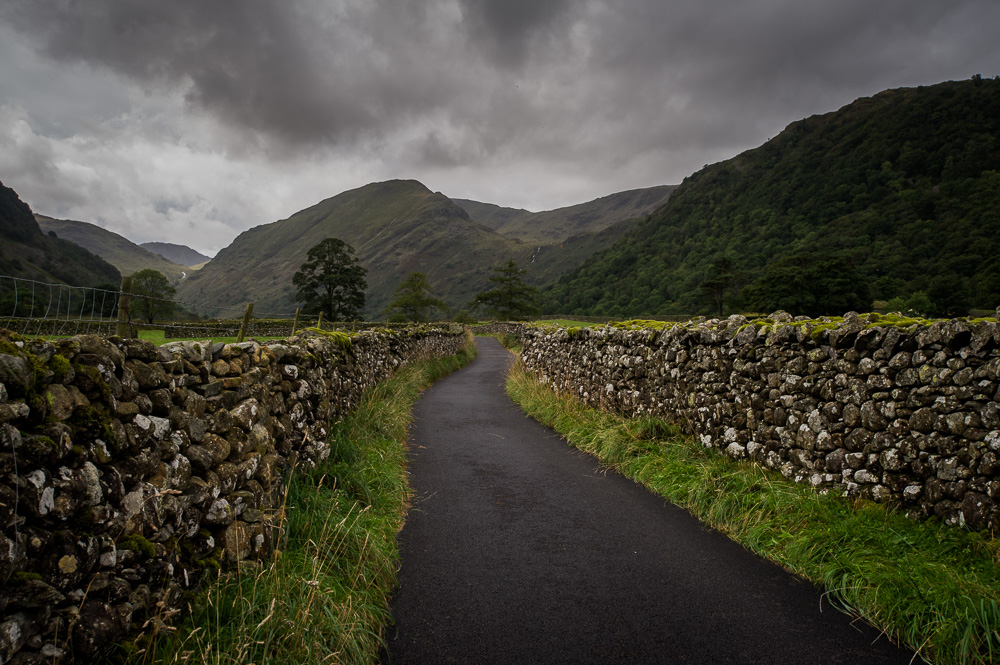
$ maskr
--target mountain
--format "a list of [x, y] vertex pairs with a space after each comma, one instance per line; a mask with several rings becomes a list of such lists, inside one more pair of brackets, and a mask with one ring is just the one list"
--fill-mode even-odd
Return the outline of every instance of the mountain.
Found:
[[543, 212], [532, 212], [462, 199], [452, 199], [460, 206], [467, 211], [470, 217], [505, 236], [539, 244], [561, 243], [574, 236], [600, 232], [620, 222], [645, 216], [661, 206], [669, 199], [676, 186], [664, 185], [649, 188], [632, 190], [616, 193], [584, 203]]
[[187, 246], [170, 243], [160, 242], [149, 242], [138, 245], [149, 251], [159, 255], [176, 264], [188, 267], [195, 267], [205, 263], [210, 260], [210, 257], [206, 256]]
[[120, 235], [90, 223], [70, 220], [60, 220], [36, 214], [35, 219], [44, 232], [55, 235], [85, 248], [101, 257], [113, 265], [124, 275], [130, 275], [143, 269], [154, 269], [162, 273], [173, 283], [181, 279], [185, 268], [139, 246]]
[[34, 280], [42, 282], [67, 284], [75, 286], [106, 287], [117, 289], [121, 281], [121, 274], [113, 265], [80, 246], [68, 241], [42, 232], [29, 206], [21, 201], [17, 193], [0, 182], [0, 260], [0, 275]]
[[397, 180], [367, 185], [329, 198], [288, 218], [245, 231], [203, 267], [178, 285], [178, 299], [191, 303], [198, 311], [220, 316], [238, 316], [249, 301], [254, 303], [256, 316], [289, 315], [296, 309], [292, 279], [310, 248], [329, 236], [339, 238], [353, 247], [360, 263], [367, 268], [368, 291], [365, 316], [371, 319], [381, 318], [395, 288], [410, 271], [426, 272], [436, 295], [455, 308], [464, 306], [478, 292], [487, 287], [491, 267], [512, 258], [522, 264], [529, 262], [533, 249], [529, 244], [509, 239], [470, 219], [464, 210], [442, 194], [433, 192], [414, 180]]
[[974, 79], [886, 91], [831, 112], [795, 122], [764, 145], [703, 169], [684, 180], [667, 203], [610, 248], [595, 255], [544, 293], [550, 309], [571, 314], [637, 315], [710, 313], [720, 300], [728, 310], [771, 311], [779, 306], [795, 314], [843, 313], [844, 308], [871, 309], [875, 300], [910, 303], [922, 314], [964, 314], [971, 308], [993, 309], [1000, 301], [1000, 79]]
[[[476, 293], [489, 287], [492, 268], [512, 259], [527, 269], [527, 279], [536, 285], [550, 282], [623, 236], [635, 221], [624, 217], [663, 197], [665, 188], [644, 199], [643, 190], [603, 198], [558, 214], [530, 213], [537, 226], [550, 222], [561, 227], [544, 240], [537, 230], [526, 239], [504, 235], [467, 213], [467, 207], [478, 211], [491, 209], [491, 205], [467, 201], [465, 207], [411, 179], [370, 184], [329, 198], [284, 220], [249, 229], [178, 286], [178, 297], [205, 314], [230, 317], [240, 315], [248, 302], [253, 302], [256, 316], [293, 314], [296, 307], [292, 279], [311, 247], [327, 237], [336, 237], [354, 247], [358, 260], [367, 270], [366, 318], [379, 320], [399, 283], [412, 271], [426, 272], [435, 294], [455, 310], [464, 308]], [[615, 218], [611, 221], [598, 219], [602, 211]], [[576, 224], [582, 232], [566, 235]]]

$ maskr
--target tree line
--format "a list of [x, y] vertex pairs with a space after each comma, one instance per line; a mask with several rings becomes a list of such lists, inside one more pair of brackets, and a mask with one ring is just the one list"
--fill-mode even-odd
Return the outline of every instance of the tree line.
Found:
[[[297, 289], [295, 299], [307, 314], [321, 314], [329, 320], [346, 321], [359, 319], [365, 304], [366, 270], [358, 261], [352, 246], [337, 238], [326, 238], [308, 250], [306, 259], [292, 278]], [[496, 268], [488, 279], [492, 287], [477, 294], [466, 308], [454, 314], [455, 320], [470, 321], [480, 314], [501, 320], [522, 320], [538, 312], [536, 288], [524, 282], [524, 271], [513, 259]], [[388, 320], [422, 322], [431, 320], [436, 316], [447, 319], [452, 314], [444, 301], [436, 297], [425, 273], [416, 271], [408, 274], [398, 286], [384, 313]]]

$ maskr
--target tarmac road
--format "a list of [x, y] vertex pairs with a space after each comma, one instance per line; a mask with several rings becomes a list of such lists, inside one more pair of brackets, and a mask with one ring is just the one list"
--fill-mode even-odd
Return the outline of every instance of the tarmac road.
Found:
[[596, 460], [570, 448], [551, 430], [526, 417], [504, 394], [505, 371], [513, 357], [493, 338], [479, 338], [479, 357], [468, 367], [436, 383], [417, 403], [410, 438], [410, 469], [415, 498], [400, 538], [402, 557], [400, 587], [392, 603], [397, 626], [389, 628], [385, 664], [677, 663], [845, 664], [910, 663], [913, 653], [896, 647], [874, 629], [832, 608], [814, 586], [759, 558], [628, 479], [600, 467]]

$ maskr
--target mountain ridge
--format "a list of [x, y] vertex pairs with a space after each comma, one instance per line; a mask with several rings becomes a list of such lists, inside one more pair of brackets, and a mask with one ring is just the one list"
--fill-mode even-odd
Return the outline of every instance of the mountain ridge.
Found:
[[[367, 318], [380, 319], [396, 287], [410, 271], [426, 272], [436, 295], [456, 310], [465, 307], [476, 293], [488, 287], [492, 267], [512, 259], [528, 269], [527, 280], [539, 284], [552, 280], [621, 235], [631, 220], [604, 221], [588, 219], [576, 226], [585, 229], [595, 227], [601, 230], [557, 235], [560, 239], [542, 242], [505, 236], [471, 216], [467, 210], [440, 192], [433, 192], [416, 180], [391, 180], [358, 187], [325, 199], [286, 218], [245, 231], [203, 267], [180, 285], [178, 297], [195, 304], [203, 300], [208, 314], [235, 316], [247, 302], [255, 302], [255, 310], [288, 316], [296, 310], [291, 280], [310, 247], [327, 237], [337, 237], [354, 247], [359, 262], [368, 269]], [[632, 190], [617, 207], [626, 212], [643, 190]], [[614, 196], [601, 198], [606, 208], [613, 208]], [[272, 253], [260, 251], [268, 247], [279, 248]], [[582, 203], [574, 212], [587, 209]], [[664, 194], [658, 190], [653, 199]], [[251, 281], [246, 275], [258, 275]]]
[[[667, 203], [615, 245], [595, 255], [546, 291], [547, 303], [566, 313], [618, 316], [712, 313], [710, 291], [730, 279], [729, 310], [772, 311], [780, 307], [796, 313], [834, 312], [850, 303], [871, 309], [875, 300], [931, 301], [924, 314], [947, 315], [967, 312], [969, 307], [993, 309], [1000, 298], [1000, 79], [974, 79], [885, 91], [830, 112], [796, 121], [763, 145], [704, 168], [686, 178]], [[814, 271], [817, 264], [827, 265], [827, 271]]]
[[185, 245], [165, 242], [148, 242], [139, 244], [139, 246], [172, 262], [179, 265], [191, 268], [198, 266], [207, 262], [211, 258]]
[[559, 243], [579, 234], [600, 232], [620, 222], [645, 216], [666, 203], [677, 186], [673, 185], [661, 185], [652, 187], [628, 190], [617, 192], [582, 203], [544, 211], [534, 212], [465, 199], [451, 199], [469, 213], [472, 218], [505, 236], [545, 244]]
[[0, 237], [3, 241], [0, 245], [0, 275], [44, 282], [64, 283], [74, 286], [97, 287], [117, 289], [120, 285], [121, 275], [117, 268], [93, 253], [69, 241], [43, 233], [30, 207], [20, 199], [16, 191], [0, 182]]
[[130, 275], [144, 269], [154, 269], [164, 274], [173, 283], [183, 278], [185, 267], [177, 264], [134, 243], [121, 235], [88, 222], [58, 219], [36, 214], [35, 219], [41, 229], [48, 233], [54, 233], [59, 237], [74, 243], [101, 257], [113, 265], [124, 275]]

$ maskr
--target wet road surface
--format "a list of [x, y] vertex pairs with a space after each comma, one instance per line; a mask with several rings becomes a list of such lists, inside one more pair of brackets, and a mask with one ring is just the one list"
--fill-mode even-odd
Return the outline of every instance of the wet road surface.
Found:
[[875, 630], [828, 606], [819, 590], [701, 525], [690, 515], [566, 445], [555, 432], [524, 416], [504, 393], [505, 372], [513, 357], [492, 338], [479, 338], [479, 357], [468, 367], [436, 383], [418, 402], [410, 438], [413, 505], [400, 536], [402, 559], [400, 587], [392, 603], [397, 625], [389, 628], [384, 664], [685, 663], [837, 664], [910, 663], [913, 653], [897, 648]]

